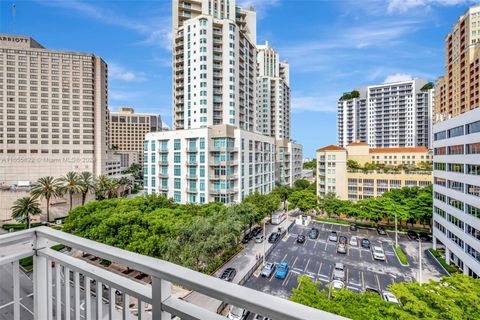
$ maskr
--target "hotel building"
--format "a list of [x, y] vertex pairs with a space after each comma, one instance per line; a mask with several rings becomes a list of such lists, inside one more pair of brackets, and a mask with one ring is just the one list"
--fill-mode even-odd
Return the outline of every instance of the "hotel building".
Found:
[[145, 135], [150, 132], [157, 132], [162, 131], [162, 122], [159, 114], [153, 114], [135, 113], [134, 109], [129, 107], [121, 107], [115, 112], [110, 112], [110, 144], [112, 149], [116, 151], [117, 154], [121, 154], [126, 167], [134, 163], [136, 163], [143, 166], [143, 154]]
[[372, 148], [409, 147], [431, 147], [430, 137], [431, 133], [433, 101], [433, 89], [427, 89], [425, 80], [416, 79], [412, 80], [364, 87], [343, 95], [339, 100], [337, 105], [338, 115], [338, 144], [343, 147], [357, 141], [367, 142]]
[[30, 37], [10, 35], [0, 35], [0, 184], [6, 186], [31, 183], [44, 176], [58, 177], [70, 171], [91, 171], [94, 175], [107, 174], [110, 169], [115, 171], [118, 163], [108, 151], [109, 142], [108, 123], [108, 101], [107, 65], [100, 57], [93, 54], [47, 49]]
[[[389, 190], [406, 186], [414, 186], [423, 187], [432, 183], [432, 171], [413, 170], [419, 167], [424, 166], [432, 161], [432, 157], [428, 149], [424, 148], [369, 148], [368, 143], [357, 142], [348, 145], [344, 148], [339, 146], [328, 146], [317, 150], [317, 195], [322, 198], [328, 193], [335, 193], [339, 199], [355, 201], [380, 196]], [[363, 167], [367, 164], [374, 164], [380, 168], [372, 170], [353, 169], [350, 160], [355, 162], [359, 167]]]

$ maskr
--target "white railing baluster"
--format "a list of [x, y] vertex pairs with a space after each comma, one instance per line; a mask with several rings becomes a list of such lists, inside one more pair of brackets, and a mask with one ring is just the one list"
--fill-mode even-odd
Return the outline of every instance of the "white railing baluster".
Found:
[[166, 312], [162, 310], [162, 303], [171, 296], [171, 283], [156, 277], [152, 277], [152, 318], [162, 320], [171, 320], [171, 314]]
[[85, 318], [86, 320], [90, 320], [91, 318], [91, 280], [89, 277], [85, 276], [84, 277], [85, 299]]
[[[47, 286], [47, 258], [35, 254], [33, 257], [33, 271], [34, 293], [34, 320], [43, 320], [48, 319], [47, 307], [48, 303]], [[40, 250], [48, 247], [48, 241], [47, 239], [36, 236], [33, 246], [34, 250]]]
[[80, 320], [80, 275], [78, 272], [74, 272], [74, 319], [76, 320]]
[[64, 269], [64, 280], [65, 300], [65, 320], [70, 320], [71, 314], [71, 305], [70, 286], [70, 270], [67, 266]]
[[130, 314], [129, 305], [129, 295], [124, 293], [122, 296], [123, 300], [123, 320], [128, 320], [129, 318], [129, 312]]
[[55, 268], [55, 286], [56, 295], [55, 293], [56, 305], [56, 311], [55, 316], [56, 314], [56, 320], [60, 320], [62, 319], [61, 312], [61, 304], [62, 300], [61, 293], [62, 286], [61, 281], [61, 271], [62, 267], [58, 261], [56, 261]]
[[115, 308], [115, 290], [111, 285], [109, 288], [109, 320], [114, 320]]
[[13, 287], [13, 291], [14, 313], [13, 311], [14, 320], [20, 320], [20, 284], [19, 277], [20, 279], [19, 268], [19, 261], [17, 260], [13, 262], [12, 263]]
[[53, 319], [53, 290], [52, 285], [53, 287], [52, 270], [52, 260], [47, 260], [47, 316], [49, 320]]
[[98, 279], [96, 282], [96, 306], [97, 304], [96, 311], [96, 319], [98, 320], [102, 320], [103, 318], [102, 310], [103, 298], [103, 291], [102, 284]]
[[[140, 300], [140, 297], [138, 300], [138, 320], [144, 320], [145, 318], [145, 302]], [[156, 319], [153, 317], [152, 315], [152, 319]]]

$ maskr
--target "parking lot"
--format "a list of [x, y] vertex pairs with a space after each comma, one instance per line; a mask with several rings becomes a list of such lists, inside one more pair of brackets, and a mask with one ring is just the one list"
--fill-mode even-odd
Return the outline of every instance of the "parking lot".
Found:
[[[417, 247], [417, 242], [409, 239], [405, 234], [399, 234], [399, 243], [407, 255], [410, 266], [402, 266], [398, 260], [393, 249], [394, 241], [394, 232], [387, 231], [387, 235], [381, 236], [373, 229], [359, 229], [355, 231], [350, 231], [348, 226], [317, 222], [313, 222], [307, 227], [294, 225], [288, 236], [280, 241], [269, 256], [267, 260], [276, 264], [286, 260], [290, 269], [287, 276], [284, 280], [277, 279], [273, 276], [269, 278], [261, 278], [258, 271], [246, 281], [245, 286], [281, 297], [288, 298], [292, 293], [292, 289], [298, 286], [297, 278], [306, 274], [311, 280], [319, 281], [322, 288], [331, 281], [334, 264], [339, 261], [345, 265], [345, 284], [347, 289], [357, 292], [361, 292], [366, 288], [371, 288], [381, 291], [386, 290], [389, 285], [396, 282], [415, 281], [418, 273], [418, 257], [410, 254]], [[340, 236], [346, 236], [349, 241], [354, 234], [358, 239], [359, 245], [355, 247], [348, 245], [346, 254], [336, 253], [337, 243], [328, 240], [329, 233], [334, 230]], [[382, 247], [385, 253], [385, 261], [374, 260], [371, 250], [360, 247], [360, 241], [364, 238], [368, 238], [373, 246], [378, 245]], [[307, 237], [306, 242], [302, 244], [296, 243], [296, 235], [301, 234], [306, 235], [312, 227], [318, 228], [320, 232], [318, 238], [314, 240]], [[441, 272], [436, 266], [428, 265], [432, 262], [424, 258], [425, 267], [434, 273]], [[429, 246], [426, 242], [425, 248]]]

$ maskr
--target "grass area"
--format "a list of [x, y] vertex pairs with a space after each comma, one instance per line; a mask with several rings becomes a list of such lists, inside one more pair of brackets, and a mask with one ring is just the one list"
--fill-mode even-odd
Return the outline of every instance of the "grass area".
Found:
[[[33, 256], [29, 257], [27, 257], [19, 260], [19, 264], [27, 271], [32, 271], [33, 269]], [[58, 244], [51, 247], [52, 250], [59, 251], [65, 248], [66, 246], [62, 244]]]
[[316, 221], [323, 222], [335, 223], [345, 225], [350, 225], [351, 223], [351, 222], [340, 220], [328, 218], [324, 218], [319, 217], [315, 218]]
[[398, 246], [394, 245], [394, 249], [402, 265], [408, 265], [408, 260], [404, 252], [403, 251], [400, 246]]
[[[12, 230], [16, 231], [23, 230], [27, 229], [27, 224], [23, 223], [24, 224], [4, 224], [2, 227], [3, 229], [8, 231]], [[42, 223], [32, 223], [31, 225], [32, 229], [33, 227], [37, 227], [42, 225]]]
[[445, 269], [446, 270], [451, 274], [454, 273], [458, 273], [460, 272], [457, 266], [447, 264], [445, 260], [442, 256], [441, 252], [432, 248], [431, 248], [427, 250], [432, 253], [432, 254]]

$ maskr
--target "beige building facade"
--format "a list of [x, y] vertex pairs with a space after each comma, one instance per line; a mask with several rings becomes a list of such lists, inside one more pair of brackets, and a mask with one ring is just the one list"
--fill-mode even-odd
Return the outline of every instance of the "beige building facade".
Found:
[[153, 114], [135, 113], [134, 109], [129, 107], [121, 107], [115, 112], [110, 112], [110, 142], [111, 148], [124, 157], [129, 157], [125, 160], [129, 164], [136, 163], [143, 166], [143, 152], [145, 137], [146, 133], [162, 131], [162, 122], [159, 114]]
[[[335, 193], [339, 199], [355, 201], [379, 196], [392, 189], [408, 186], [416, 186], [421, 187], [432, 184], [432, 171], [413, 170], [414, 167], [422, 166], [426, 162], [431, 163], [432, 156], [427, 148], [369, 148], [367, 143], [356, 143], [349, 144], [346, 148], [335, 146], [328, 146], [317, 150], [317, 196], [322, 197], [329, 193]], [[362, 168], [354, 169], [349, 166], [349, 159], [354, 161]], [[370, 170], [364, 169], [369, 163], [380, 167]], [[392, 170], [397, 166], [399, 170]]]

